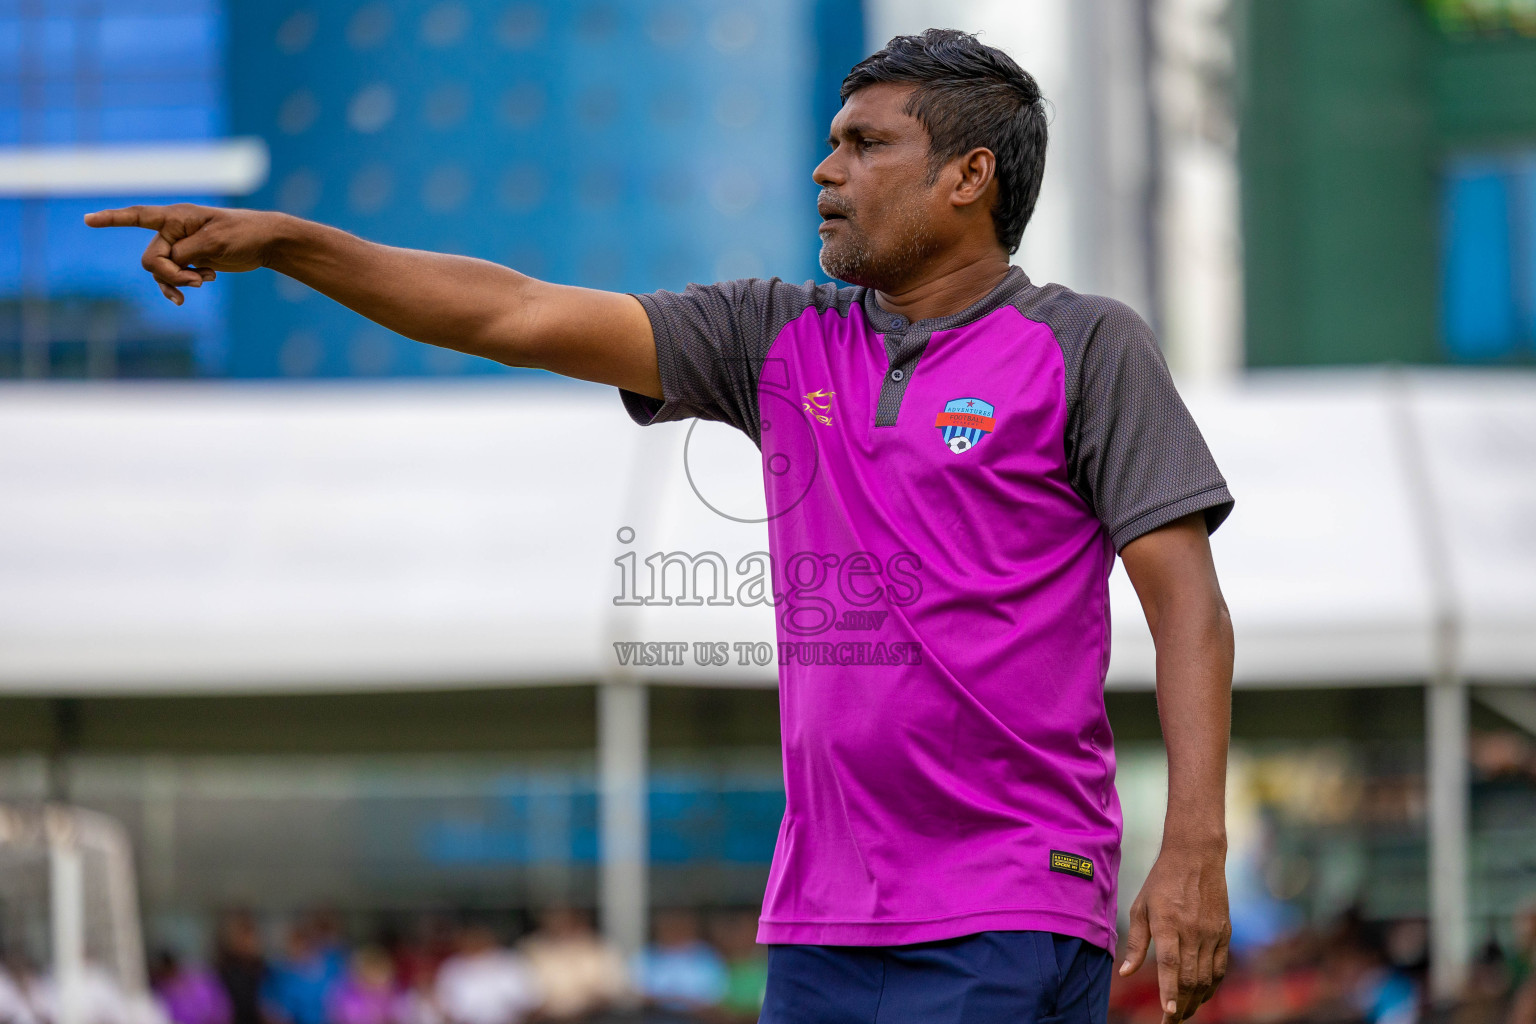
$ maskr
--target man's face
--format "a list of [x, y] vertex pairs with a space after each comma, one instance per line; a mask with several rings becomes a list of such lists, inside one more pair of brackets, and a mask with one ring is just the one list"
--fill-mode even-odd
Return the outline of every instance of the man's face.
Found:
[[942, 177], [936, 182], [929, 181], [929, 139], [923, 125], [903, 110], [915, 86], [883, 82], [855, 91], [833, 120], [829, 140], [833, 152], [814, 170], [813, 179], [823, 188], [817, 205], [823, 221], [819, 231], [822, 241], [821, 266], [832, 278], [889, 292], [899, 290], [915, 276], [923, 264], [946, 245], [947, 190]]

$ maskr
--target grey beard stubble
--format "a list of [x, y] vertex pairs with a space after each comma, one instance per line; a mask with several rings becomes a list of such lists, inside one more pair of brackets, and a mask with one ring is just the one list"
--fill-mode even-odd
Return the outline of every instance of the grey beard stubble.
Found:
[[937, 248], [930, 230], [919, 212], [910, 206], [902, 208], [898, 214], [901, 224], [896, 242], [885, 252], [876, 252], [870, 248], [867, 236], [858, 231], [843, 245], [823, 243], [819, 261], [824, 272], [836, 279], [885, 291], [897, 290], [920, 264], [933, 255]]

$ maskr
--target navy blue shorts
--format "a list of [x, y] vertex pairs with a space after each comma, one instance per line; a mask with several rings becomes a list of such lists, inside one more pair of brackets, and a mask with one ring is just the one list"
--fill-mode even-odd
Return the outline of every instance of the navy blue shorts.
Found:
[[990, 931], [948, 940], [901, 946], [873, 947], [797, 945], [770, 945], [766, 996], [759, 1024], [1100, 1024], [1106, 1020], [1112, 961], [1110, 953], [1083, 940], [1039, 931]]

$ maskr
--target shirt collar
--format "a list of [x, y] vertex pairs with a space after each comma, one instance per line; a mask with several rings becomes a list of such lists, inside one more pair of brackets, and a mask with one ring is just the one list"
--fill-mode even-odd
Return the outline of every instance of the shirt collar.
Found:
[[1025, 273], [1019, 266], [1012, 266], [999, 284], [986, 295], [961, 311], [943, 317], [931, 318], [909, 323], [905, 318], [887, 311], [879, 306], [874, 289], [861, 288], [859, 299], [867, 320], [877, 333], [887, 333], [915, 328], [920, 332], [928, 334], [961, 326], [979, 319], [1007, 304], [1032, 284]]

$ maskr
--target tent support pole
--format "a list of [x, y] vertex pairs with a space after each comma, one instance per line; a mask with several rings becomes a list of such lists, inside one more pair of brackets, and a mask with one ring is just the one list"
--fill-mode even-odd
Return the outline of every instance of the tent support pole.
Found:
[[600, 873], [600, 914], [605, 935], [627, 958], [644, 947], [648, 916], [648, 843], [647, 796], [648, 697], [646, 686], [635, 681], [607, 681], [598, 685], [598, 764], [600, 803], [601, 864]]
[[1467, 975], [1469, 948], [1469, 844], [1468, 697], [1466, 684], [1452, 675], [1436, 679], [1426, 689], [1426, 706], [1429, 854], [1430, 938], [1430, 993], [1436, 1002], [1453, 1000], [1459, 995]]

